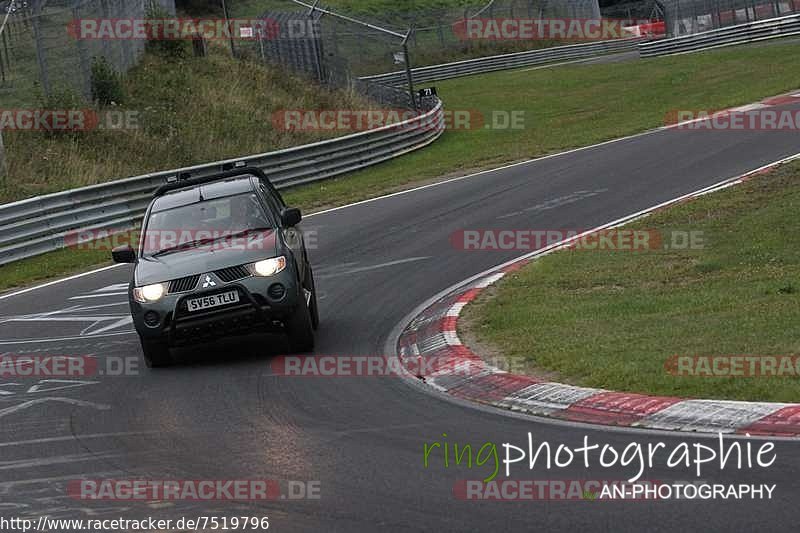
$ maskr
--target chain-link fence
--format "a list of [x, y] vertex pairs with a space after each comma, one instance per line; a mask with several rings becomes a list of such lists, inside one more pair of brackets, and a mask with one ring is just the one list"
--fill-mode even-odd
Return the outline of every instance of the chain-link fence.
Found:
[[[320, 11], [304, 12], [269, 12], [261, 18], [267, 22], [255, 31], [255, 41], [243, 41], [238, 49], [240, 53], [248, 50], [266, 63], [277, 63], [327, 86], [334, 88], [353, 90], [384, 106], [414, 108], [409, 92], [375, 83], [359, 80], [353, 68], [351, 59], [354, 54], [362, 57], [370, 55], [376, 56], [398, 54], [402, 55], [402, 35], [393, 36], [352, 23], [348, 26], [340, 25], [337, 19]], [[348, 48], [348, 41], [357, 36], [361, 43], [360, 50]], [[384, 57], [376, 60], [390, 66], [391, 62]]]
[[385, 105], [412, 107], [411, 93], [359, 79], [363, 76], [399, 70], [409, 67], [434, 64], [472, 57], [552, 46], [563, 42], [538, 40], [516, 41], [466, 40], [454, 30], [458, 22], [472, 18], [562, 18], [597, 19], [600, 15], [597, 0], [504, 0], [491, 2], [481, 2], [471, 7], [425, 9], [382, 13], [380, 18], [360, 15], [358, 20], [347, 16], [337, 16], [321, 5], [302, 11], [283, 12], [269, 11], [260, 16], [264, 24], [256, 34], [256, 40], [241, 47], [265, 61], [281, 64], [332, 87], [353, 89]]
[[601, 9], [602, 17], [608, 19], [639, 21], [658, 21], [664, 19], [663, 8], [659, 0], [637, 0], [628, 2], [618, 3], [611, 6], [606, 6]]
[[800, 0], [659, 0], [663, 6], [665, 23], [668, 36], [676, 36], [696, 33], [743, 23], [782, 16], [800, 11]]
[[0, 3], [0, 14], [9, 13], [7, 24], [0, 38], [0, 99], [9, 104], [28, 104], [34, 96], [50, 96], [66, 89], [89, 99], [91, 92], [90, 86], [92, 62], [101, 56], [120, 74], [134, 66], [144, 51], [145, 41], [134, 39], [78, 39], [74, 33], [76, 21], [89, 19], [124, 20], [144, 19], [152, 5], [172, 15], [176, 12], [174, 0], [15, 0]]

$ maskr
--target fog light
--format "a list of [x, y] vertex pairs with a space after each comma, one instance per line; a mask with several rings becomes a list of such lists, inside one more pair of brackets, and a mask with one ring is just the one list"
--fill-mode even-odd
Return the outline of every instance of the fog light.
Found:
[[274, 300], [279, 300], [283, 299], [286, 293], [286, 289], [283, 284], [277, 283], [273, 283], [268, 289], [267, 293], [270, 298]]
[[144, 315], [144, 320], [146, 324], [151, 327], [155, 327], [159, 325], [160, 319], [159, 314], [154, 311], [147, 311]]

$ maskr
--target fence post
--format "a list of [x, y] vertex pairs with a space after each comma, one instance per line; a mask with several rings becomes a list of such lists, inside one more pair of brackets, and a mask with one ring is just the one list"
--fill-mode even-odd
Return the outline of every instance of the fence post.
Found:
[[319, 19], [315, 15], [312, 11], [309, 16], [309, 18], [312, 30], [311, 44], [313, 49], [315, 63], [317, 74], [317, 78], [320, 83], [325, 83], [326, 78], [324, 74], [325, 70], [323, 67], [323, 54], [322, 31]]
[[412, 26], [408, 31], [407, 35], [403, 41], [403, 48], [405, 67], [410, 99], [413, 109], [418, 111], [419, 110], [414, 92], [414, 87], [412, 69], [410, 62], [410, 59], [408, 51], [408, 40], [414, 30]]
[[[0, 48], [0, 83], [5, 85], [6, 81], [6, 68], [4, 59], [3, 48]], [[5, 32], [0, 36], [5, 42]]]
[[222, 0], [222, 5], [224, 16], [229, 33], [230, 39], [230, 44], [232, 56], [235, 58], [236, 56], [236, 51], [233, 33], [233, 29], [231, 25], [227, 4], [225, 0]]
[[[78, 54], [79, 66], [79, 70], [78, 74], [81, 78], [80, 83], [81, 92], [87, 100], [91, 100], [92, 96], [91, 67], [87, 53], [85, 44], [81, 38], [75, 39], [75, 44]], [[73, 20], [80, 20], [79, 4], [76, 1], [72, 8]]]
[[5, 183], [6, 181], [8, 171], [7, 166], [3, 141], [2, 134], [2, 129], [0, 129], [0, 183]]
[[[121, 68], [116, 69], [122, 72], [125, 72], [134, 65], [136, 61], [135, 54], [133, 49], [134, 43], [127, 39], [120, 39], [119, 41], [121, 48]], [[135, 6], [122, 2], [121, 10], [118, 8], [112, 16], [113, 19], [130, 19], [140, 16], [137, 12], [132, 18], [133, 11], [132, 11]]]
[[264, 40], [264, 29], [259, 27], [257, 33], [261, 60], [262, 64], [266, 64], [266, 56], [265, 52], [263, 38]]
[[52, 96], [46, 62], [45, 53], [43, 48], [42, 37], [39, 25], [39, 19], [41, 12], [40, 0], [32, 0], [33, 7], [31, 21], [35, 43], [37, 61], [40, 73], [40, 79], [44, 93], [48, 97]]
[[[112, 58], [110, 48], [110, 43], [108, 39], [101, 39], [100, 42], [101, 47], [103, 56], [107, 61], [112, 62]], [[109, 12], [109, 8], [107, 2], [109, 0], [100, 0], [101, 17], [105, 20], [108, 20], [110, 17]]]

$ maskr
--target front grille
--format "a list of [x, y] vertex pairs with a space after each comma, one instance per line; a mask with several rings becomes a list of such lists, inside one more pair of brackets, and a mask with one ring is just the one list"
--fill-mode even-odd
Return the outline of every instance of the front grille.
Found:
[[214, 272], [223, 282], [228, 283], [242, 279], [251, 276], [250, 272], [244, 264], [239, 266], [230, 267], [220, 270]]
[[169, 283], [168, 292], [170, 294], [190, 291], [196, 287], [200, 279], [200, 275], [194, 275], [170, 281]]
[[174, 329], [172, 333], [172, 342], [177, 345], [188, 345], [231, 335], [245, 334], [254, 331], [261, 331], [267, 329], [266, 325], [261, 318], [253, 308], [244, 307], [229, 309], [222, 313], [217, 313], [213, 315], [204, 315], [187, 317], [174, 323]]

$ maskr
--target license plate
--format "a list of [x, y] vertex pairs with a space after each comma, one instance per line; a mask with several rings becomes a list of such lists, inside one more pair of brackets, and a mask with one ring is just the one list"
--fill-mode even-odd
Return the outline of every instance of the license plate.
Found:
[[189, 311], [192, 312], [227, 305], [239, 302], [239, 296], [238, 291], [231, 291], [229, 292], [206, 296], [199, 298], [191, 299], [187, 301], [187, 306]]

